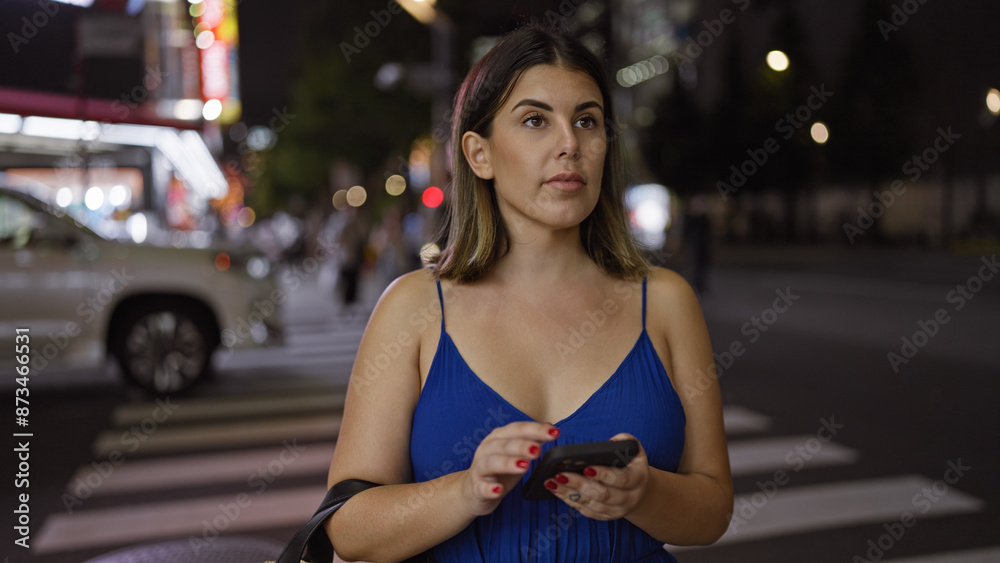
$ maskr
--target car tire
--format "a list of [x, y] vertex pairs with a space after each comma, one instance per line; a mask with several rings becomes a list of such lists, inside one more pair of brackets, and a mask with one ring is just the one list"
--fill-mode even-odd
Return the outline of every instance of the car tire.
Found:
[[179, 392], [192, 386], [211, 372], [211, 357], [219, 342], [214, 320], [204, 307], [186, 300], [161, 297], [149, 301], [130, 304], [112, 328], [110, 336], [110, 351], [115, 357], [126, 380], [146, 390], [159, 395]]

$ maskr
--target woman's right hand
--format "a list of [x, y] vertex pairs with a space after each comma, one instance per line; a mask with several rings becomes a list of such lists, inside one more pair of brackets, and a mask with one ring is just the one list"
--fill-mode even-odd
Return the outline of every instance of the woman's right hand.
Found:
[[527, 471], [530, 461], [539, 457], [542, 443], [554, 440], [559, 436], [559, 429], [548, 423], [526, 422], [514, 422], [495, 429], [481, 441], [475, 452], [471, 465], [465, 472], [465, 478], [462, 484], [462, 499], [468, 511], [477, 516], [491, 513], [499, 504], [502, 499], [517, 483]]

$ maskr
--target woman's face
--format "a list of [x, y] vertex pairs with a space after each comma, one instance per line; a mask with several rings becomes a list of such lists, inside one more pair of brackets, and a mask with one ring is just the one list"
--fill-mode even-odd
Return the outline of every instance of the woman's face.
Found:
[[598, 200], [607, 145], [604, 123], [604, 101], [596, 82], [585, 73], [551, 65], [536, 65], [522, 73], [506, 102], [493, 119], [491, 136], [486, 140], [471, 132], [474, 142], [463, 139], [465, 154], [477, 175], [494, 181], [500, 211], [508, 227], [515, 235], [523, 222], [536, 223], [555, 229], [571, 228], [579, 225], [594, 209]]

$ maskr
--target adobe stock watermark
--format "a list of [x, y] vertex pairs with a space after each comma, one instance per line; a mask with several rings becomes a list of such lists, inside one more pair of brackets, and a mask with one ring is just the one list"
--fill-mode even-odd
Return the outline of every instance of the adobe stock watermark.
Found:
[[35, 38], [42, 29], [46, 27], [54, 16], [59, 12], [60, 8], [59, 4], [52, 0], [36, 0], [39, 9], [29, 17], [22, 17], [20, 21], [21, 26], [18, 33], [11, 31], [7, 33], [7, 39], [15, 55], [19, 53], [21, 48], [29, 43], [29, 41]]
[[[261, 158], [259, 154], [260, 150], [251, 147], [251, 136], [257, 134], [244, 126], [238, 127], [234, 126], [230, 131], [230, 139], [238, 144], [236, 151], [240, 158], [240, 164], [230, 161], [226, 163], [227, 171], [231, 173], [239, 173], [241, 168], [244, 172], [251, 173], [258, 171]], [[289, 112], [287, 106], [283, 106], [280, 110], [276, 107], [271, 109], [272, 116], [269, 121], [267, 128], [272, 138], [276, 138], [298, 115]]]
[[[125, 463], [126, 457], [120, 448], [110, 452], [105, 460], [91, 462], [91, 470], [85, 474], [76, 477], [74, 481], [67, 486], [68, 491], [60, 497], [67, 512], [73, 514], [74, 508], [81, 505], [103, 486], [116, 470]], [[180, 406], [172, 403], [169, 396], [164, 399], [156, 399], [149, 415], [120, 435], [120, 443], [128, 453], [133, 453], [158, 430], [160, 424], [164, 423]]]
[[[893, 372], [898, 374], [901, 366], [909, 363], [930, 340], [940, 332], [941, 327], [952, 320], [947, 309], [942, 307], [936, 310], [928, 320], [917, 320], [918, 329], [911, 336], [901, 336], [901, 345], [898, 352], [892, 351], [888, 352], [887, 359]], [[975, 275], [968, 278], [964, 283], [958, 284], [945, 295], [945, 302], [953, 305], [952, 310], [956, 312], [961, 311], [983, 288], [985, 283], [993, 279], [1000, 271], [1000, 265], [995, 254], [988, 258], [984, 256], [980, 258], [982, 263]]]
[[355, 33], [352, 44], [342, 40], [339, 46], [346, 61], [350, 65], [352, 56], [361, 54], [362, 50], [371, 44], [372, 40], [377, 37], [391, 22], [393, 16], [403, 12], [402, 6], [395, 0], [389, 0], [385, 9], [369, 11], [373, 19], [361, 26], [356, 26], [352, 29]]
[[[758, 514], [778, 493], [780, 488], [786, 486], [791, 480], [789, 473], [784, 468], [775, 471], [771, 478], [765, 481], [757, 481], [756, 485], [760, 491], [745, 495], [741, 495], [734, 504], [734, 511], [730, 516], [729, 530], [734, 534], [739, 533], [739, 528], [745, 525]], [[801, 471], [814, 457], [820, 453], [826, 443], [830, 442], [844, 426], [835, 422], [835, 417], [820, 418], [821, 425], [814, 435], [803, 443], [795, 446], [784, 456], [784, 461], [793, 473]]]
[[443, 484], [440, 478], [444, 476], [469, 467], [479, 445], [492, 431], [505, 425], [511, 421], [513, 414], [501, 406], [496, 408], [488, 408], [486, 417], [478, 427], [454, 442], [450, 451], [453, 456], [446, 459], [439, 465], [437, 470], [423, 472], [423, 480], [413, 484], [405, 499], [397, 502], [394, 509], [397, 514], [403, 514], [420, 508], [428, 500], [434, 496]]
[[[852, 559], [852, 563], [874, 563], [882, 560], [887, 553], [896, 546], [897, 542], [901, 541], [909, 530], [918, 522], [914, 512], [907, 511], [902, 513], [898, 521], [884, 523], [882, 528], [886, 531], [874, 539], [868, 539], [865, 557], [856, 554]], [[951, 486], [955, 485], [967, 472], [971, 470], [971, 466], [964, 466], [960, 458], [954, 461], [949, 460], [942, 479], [937, 480], [929, 487], [924, 487], [912, 497], [911, 503], [921, 514], [925, 514], [949, 492]]]
[[[862, 235], [876, 223], [895, 202], [897, 196], [903, 195], [907, 189], [907, 185], [901, 180], [897, 179], [891, 183], [888, 190], [873, 192], [874, 200], [866, 208], [859, 206], [857, 210], [859, 215], [854, 223], [844, 223], [843, 228], [849, 242], [853, 245], [857, 236]], [[947, 152], [962, 135], [952, 132], [951, 126], [937, 129], [938, 135], [929, 147], [908, 159], [901, 167], [901, 172], [906, 175], [911, 182], [917, 182], [940, 158], [941, 154]]]
[[929, 1], [927, 0], [904, 0], [900, 5], [892, 4], [890, 22], [880, 18], [877, 22], [877, 26], [883, 37], [884, 41], [888, 41], [890, 33], [898, 32], [921, 7]]
[[[721, 354], [713, 351], [714, 362], [704, 370], [699, 369], [696, 374], [696, 379], [694, 383], [685, 383], [682, 390], [689, 398], [698, 396], [710, 388], [715, 380], [719, 379], [725, 371], [734, 365], [735, 359], [743, 355], [747, 349], [742, 339], [738, 338], [732, 341]], [[761, 338], [762, 334], [771, 328], [777, 321], [780, 315], [785, 313], [800, 299], [801, 295], [792, 293], [791, 287], [775, 290], [776, 297], [773, 302], [771, 307], [764, 309], [759, 316], [753, 316], [741, 326], [741, 334], [748, 336], [747, 343], [754, 344]]]
[[138, 107], [149, 98], [151, 92], [159, 88], [164, 83], [164, 77], [168, 75], [161, 70], [160, 65], [152, 66], [146, 66], [146, 73], [141, 84], [134, 87], [128, 92], [123, 94], [111, 104], [111, 108], [116, 117], [123, 120], [127, 118], [132, 111]]
[[[736, 192], [752, 177], [769, 162], [771, 157], [781, 149], [781, 142], [774, 137], [767, 137], [759, 148], [747, 149], [748, 158], [738, 165], [731, 165], [729, 183], [720, 180], [716, 182], [716, 187], [724, 201], [728, 201], [728, 195]], [[835, 93], [826, 89], [825, 84], [821, 84], [818, 88], [814, 86], [810, 87], [811, 94], [807, 98], [806, 102], [776, 121], [774, 128], [784, 141], [790, 140], [813, 116], [814, 112], [820, 110]]]
[[[201, 523], [203, 527], [200, 537], [193, 534], [189, 536], [188, 543], [196, 555], [203, 549], [207, 547], [236, 521], [253, 502], [254, 498], [248, 492], [240, 492], [234, 498], [232, 502], [218, 504], [218, 512], [210, 519], [203, 519]], [[284, 472], [285, 468], [295, 462], [307, 448], [299, 445], [294, 439], [290, 442], [286, 440], [282, 442], [283, 448], [278, 455], [264, 466], [258, 468], [251, 472], [247, 479], [247, 484], [257, 496], [263, 494], [271, 483]]]
[[669, 56], [674, 59], [674, 63], [679, 67], [686, 64], [692, 64], [723, 34], [726, 25], [734, 23], [738, 14], [744, 12], [749, 6], [751, 0], [731, 0], [738, 8], [740, 12], [735, 12], [729, 8], [725, 8], [719, 12], [718, 18], [710, 20], [706, 18], [701, 24], [705, 28], [694, 36], [689, 35], [685, 40], [683, 46], [672, 52]]
[[[399, 330], [395, 336], [378, 344], [380, 350], [371, 358], [366, 358], [360, 366], [356, 361], [349, 382], [360, 393], [381, 377], [405, 348], [416, 345], [419, 341], [419, 336], [434, 323], [439, 323], [443, 312], [442, 306], [453, 301], [466, 290], [459, 287], [450, 286], [442, 286], [443, 305], [436, 295], [427, 303], [411, 313], [406, 319], [410, 329]], [[440, 338], [446, 337], [442, 332]]]
[[587, 0], [562, 0], [556, 9], [559, 11], [557, 12], [551, 9], [546, 10], [542, 17], [548, 26], [555, 27], [559, 27], [567, 20], [573, 16], [577, 11]]
[[110, 305], [116, 295], [125, 290], [136, 277], [128, 274], [124, 266], [121, 270], [113, 269], [105, 277], [98, 290], [93, 296], [89, 296], [79, 303], [75, 310], [78, 316], [83, 318], [83, 324], [72, 321], [67, 321], [62, 330], [57, 330], [46, 335], [49, 341], [40, 347], [34, 347], [31, 362], [32, 369], [38, 372], [44, 371], [52, 360], [56, 359], [62, 352], [66, 350], [73, 339], [82, 333], [83, 326], [91, 324], [98, 319], [102, 311]]
[[561, 340], [556, 344], [556, 350], [563, 361], [580, 350], [591, 337], [598, 333], [599, 329], [606, 323], [609, 317], [620, 311], [619, 301], [629, 302], [635, 291], [633, 284], [629, 284], [623, 281], [617, 281], [614, 286], [615, 299], [609, 298], [602, 302], [601, 307], [595, 310], [588, 310], [585, 314], [587, 319], [580, 324], [578, 328], [569, 326], [569, 335], [565, 342]]

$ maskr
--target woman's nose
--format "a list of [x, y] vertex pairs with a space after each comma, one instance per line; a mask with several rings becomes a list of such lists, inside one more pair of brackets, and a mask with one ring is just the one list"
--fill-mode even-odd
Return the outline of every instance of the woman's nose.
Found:
[[559, 133], [558, 158], [566, 157], [577, 160], [580, 156], [580, 144], [575, 130], [571, 124], [564, 124], [559, 129]]

